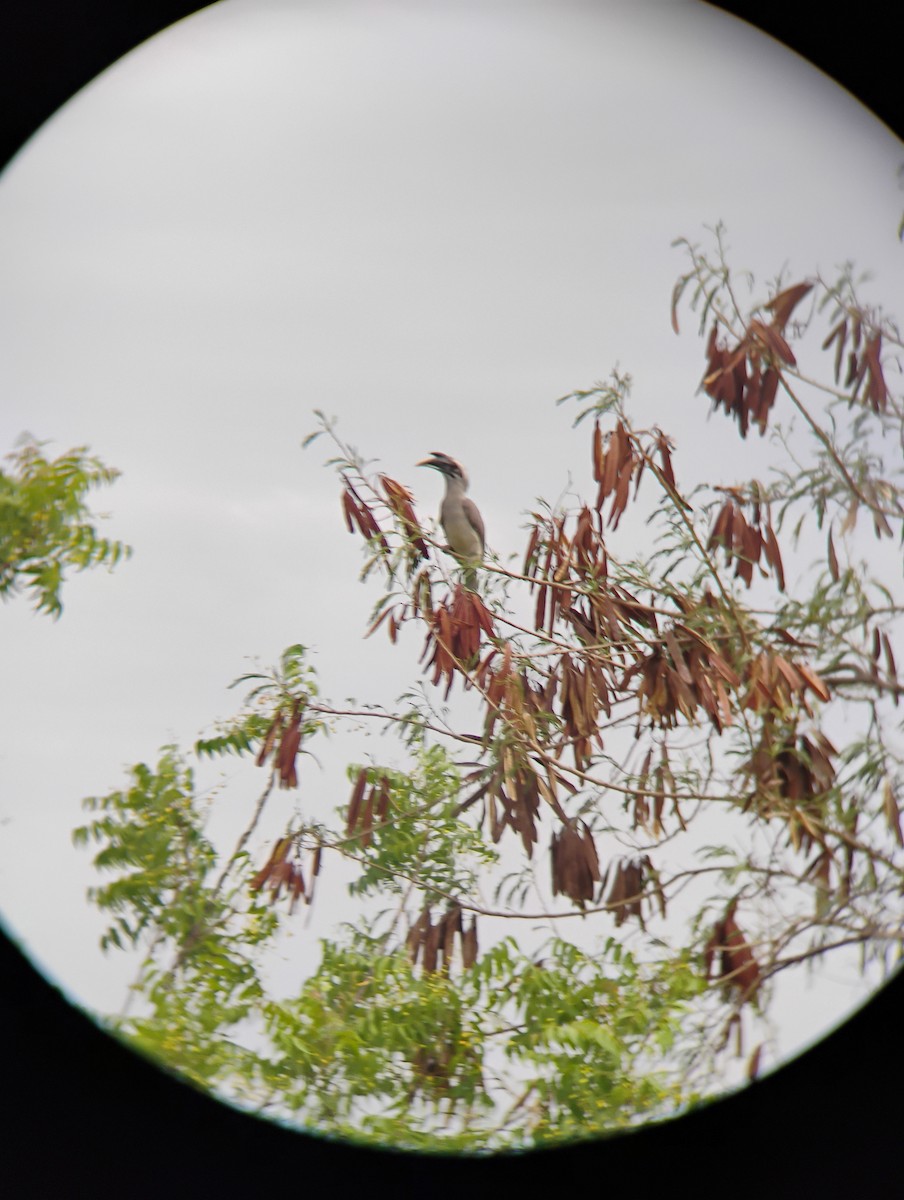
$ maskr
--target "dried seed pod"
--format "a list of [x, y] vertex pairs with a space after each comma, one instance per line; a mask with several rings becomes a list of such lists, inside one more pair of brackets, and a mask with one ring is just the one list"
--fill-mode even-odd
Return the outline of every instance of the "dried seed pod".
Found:
[[732, 900], [723, 918], [715, 924], [704, 951], [706, 974], [708, 979], [713, 977], [713, 965], [718, 957], [718, 968], [715, 977], [723, 982], [726, 992], [735, 992], [743, 1003], [752, 1000], [761, 982], [761, 973], [755, 958], [735, 918], [736, 900]]

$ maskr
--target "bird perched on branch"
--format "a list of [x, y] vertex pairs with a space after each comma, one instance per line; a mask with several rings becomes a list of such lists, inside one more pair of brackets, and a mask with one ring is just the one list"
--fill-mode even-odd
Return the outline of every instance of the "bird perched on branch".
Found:
[[442, 452], [432, 452], [430, 457], [420, 461], [415, 465], [432, 467], [442, 474], [446, 481], [446, 491], [440, 508], [439, 519], [448, 543], [448, 549], [466, 568], [464, 580], [466, 587], [473, 589], [476, 581], [476, 573], [471, 565], [483, 560], [485, 547], [484, 523], [478, 508], [466, 494], [468, 487], [468, 478], [462, 464]]

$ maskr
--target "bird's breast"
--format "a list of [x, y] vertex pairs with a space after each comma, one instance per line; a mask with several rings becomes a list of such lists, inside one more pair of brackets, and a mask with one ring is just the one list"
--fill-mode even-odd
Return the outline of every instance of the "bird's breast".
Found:
[[462, 510], [461, 506], [444, 503], [441, 508], [440, 521], [452, 552], [466, 558], [475, 559], [482, 559], [483, 547], [480, 537]]

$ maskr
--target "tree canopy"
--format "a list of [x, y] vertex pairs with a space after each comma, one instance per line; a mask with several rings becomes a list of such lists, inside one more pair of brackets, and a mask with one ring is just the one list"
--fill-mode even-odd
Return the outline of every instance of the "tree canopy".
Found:
[[80, 571], [100, 564], [113, 568], [131, 549], [119, 541], [100, 538], [84, 498], [91, 489], [113, 482], [120, 473], [87, 452], [87, 447], [77, 447], [49, 460], [43, 452], [43, 445], [25, 434], [14, 452], [7, 456], [8, 470], [0, 470], [0, 596], [6, 599], [25, 589], [33, 600], [36, 609], [58, 618], [62, 611], [61, 593], [67, 567]]
[[[345, 524], [363, 543], [365, 577], [379, 581], [380, 595], [365, 627], [411, 657], [413, 687], [390, 709], [362, 704], [354, 713], [322, 696], [304, 643], [289, 646], [277, 667], [235, 681], [248, 692], [242, 708], [188, 751], [166, 746], [155, 765], [138, 764], [123, 789], [85, 802], [92, 817], [76, 834], [105, 876], [91, 897], [111, 918], [104, 946], [141, 948], [132, 1007], [109, 1024], [196, 1083], [244, 1107], [323, 1132], [409, 1148], [478, 1151], [531, 1146], [609, 1132], [670, 1115], [724, 1088], [732, 1055], [753, 1078], [767, 1055], [775, 979], [859, 953], [860, 970], [889, 970], [901, 953], [904, 859], [899, 807], [904, 776], [895, 645], [900, 629], [904, 405], [900, 385], [901, 334], [892, 319], [863, 301], [853, 273], [758, 284], [731, 271], [721, 228], [705, 248], [682, 240], [686, 264], [671, 301], [676, 334], [690, 314], [704, 343], [701, 393], [742, 438], [770, 436], [776, 460], [768, 478], [687, 485], [670, 431], [633, 423], [630, 376], [621, 373], [558, 401], [587, 432], [588, 495], [531, 510], [523, 554], [515, 563], [489, 558], [472, 591], [403, 483], [371, 472], [324, 415], [307, 444], [330, 439]], [[342, 859], [350, 873], [346, 920], [321, 936], [319, 966], [289, 995], [272, 986], [270, 966], [282, 932], [316, 901], [318, 880]], [[263, 780], [234, 849], [218, 847], [207, 828], [210, 799], [196, 789], [193, 762], [235, 755], [256, 762]], [[302, 756], [353, 720], [385, 727], [397, 740], [384, 761], [349, 763], [346, 792], [313, 803]], [[261, 850], [274, 792], [298, 794], [296, 809]], [[615, 544], [625, 513], [649, 526], [649, 540]], [[418, 667], [409, 630], [424, 638]]]

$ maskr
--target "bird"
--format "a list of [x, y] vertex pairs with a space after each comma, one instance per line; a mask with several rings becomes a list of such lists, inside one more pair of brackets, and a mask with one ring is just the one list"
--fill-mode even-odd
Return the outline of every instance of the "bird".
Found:
[[467, 474], [461, 463], [445, 453], [433, 451], [429, 458], [420, 461], [415, 465], [430, 467], [437, 470], [445, 477], [446, 485], [445, 495], [440, 507], [439, 520], [447, 540], [449, 551], [466, 566], [464, 580], [465, 586], [473, 590], [477, 577], [472, 565], [483, 560], [485, 548], [485, 531], [483, 519], [476, 505], [466, 494], [469, 482]]

